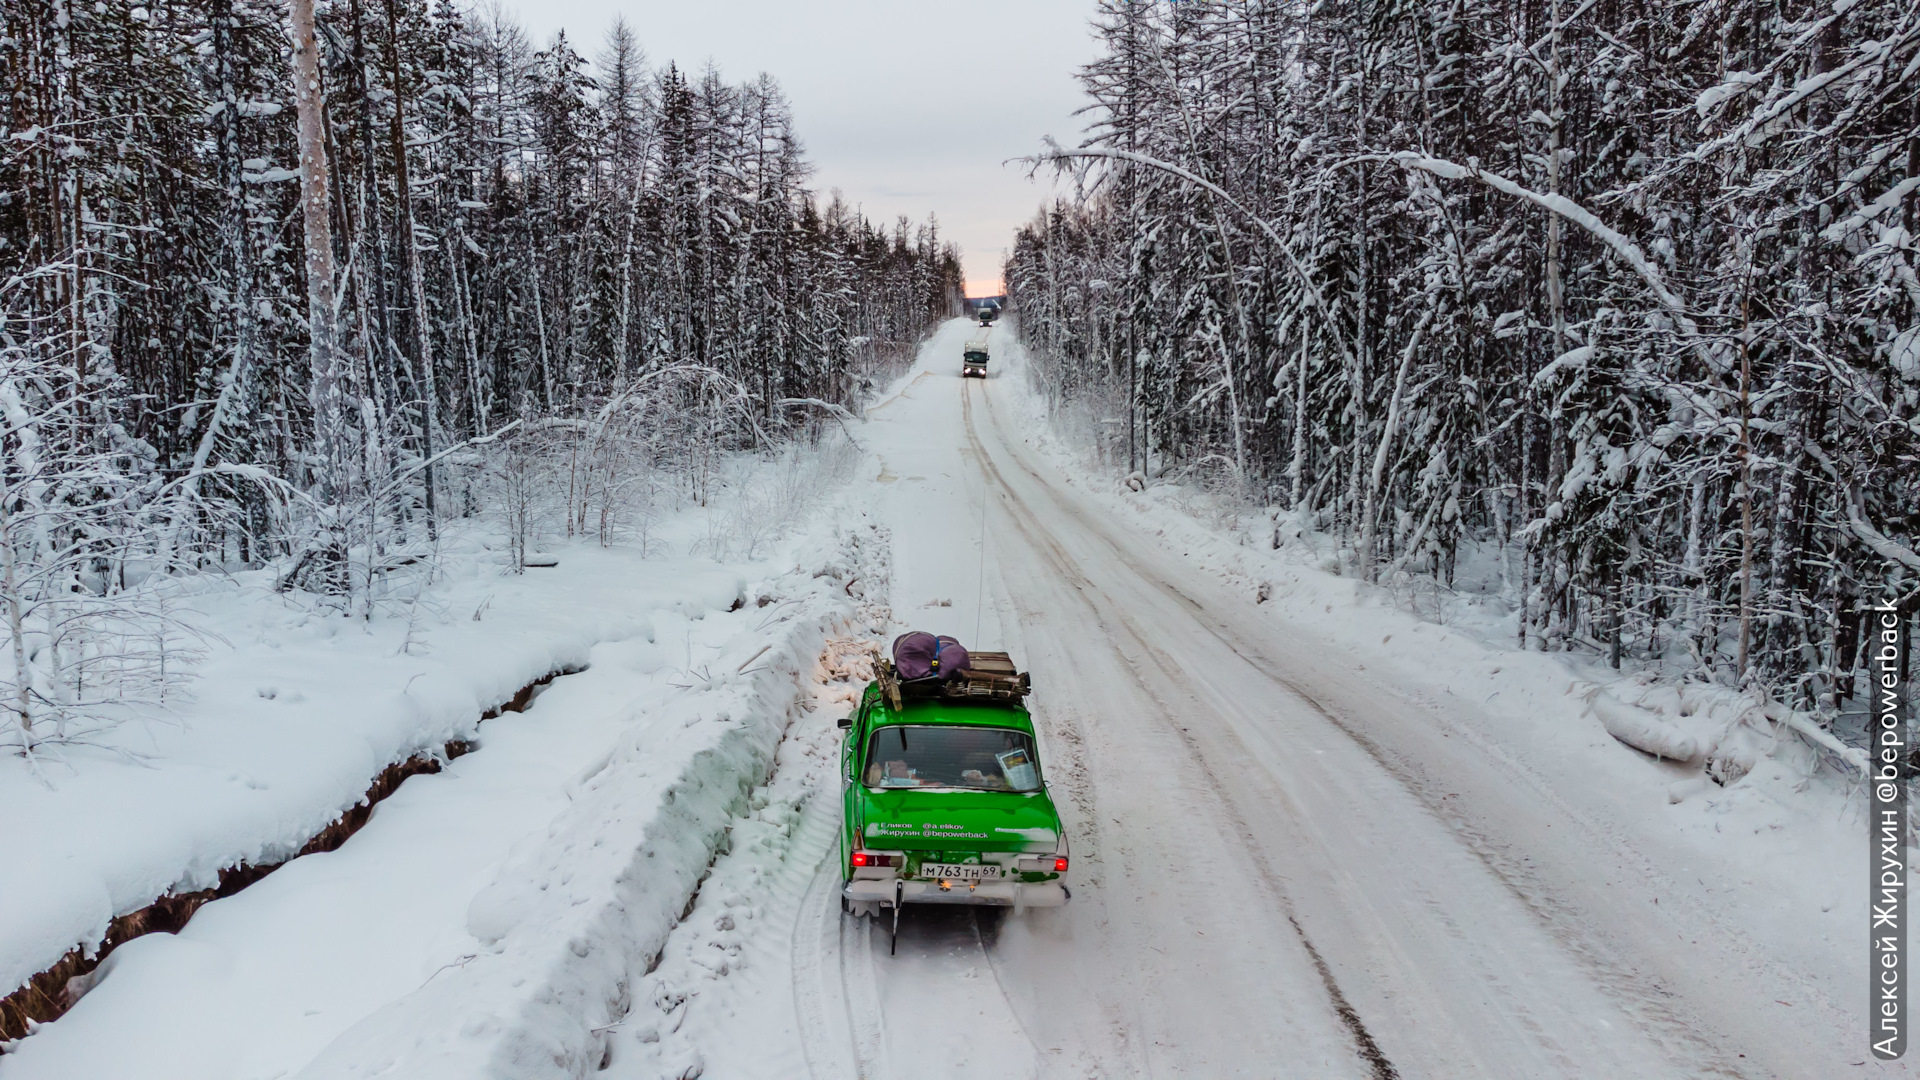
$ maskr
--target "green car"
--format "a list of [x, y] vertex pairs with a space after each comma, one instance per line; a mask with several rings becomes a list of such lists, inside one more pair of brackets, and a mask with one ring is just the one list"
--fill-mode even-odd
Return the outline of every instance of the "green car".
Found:
[[988, 676], [942, 686], [939, 693], [917, 695], [883, 669], [882, 678], [867, 688], [856, 714], [840, 722], [847, 730], [842, 749], [843, 805], [842, 853], [844, 909], [857, 916], [891, 908], [896, 929], [901, 906], [908, 903], [978, 904], [1022, 908], [1063, 905], [1067, 900], [1068, 841], [1042, 775], [1031, 717], [1023, 703], [1026, 676], [1019, 676], [1015, 694], [993, 692], [1008, 681]]

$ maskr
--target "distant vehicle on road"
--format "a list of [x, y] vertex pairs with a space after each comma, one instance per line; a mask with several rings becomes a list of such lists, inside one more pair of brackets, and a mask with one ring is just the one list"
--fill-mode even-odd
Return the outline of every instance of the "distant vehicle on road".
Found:
[[843, 911], [858, 917], [890, 909], [896, 937], [901, 907], [908, 902], [1022, 907], [1056, 907], [1067, 903], [1068, 842], [1039, 765], [1032, 719], [1023, 702], [1031, 683], [1005, 653], [971, 652], [962, 670], [903, 680], [894, 664], [883, 660], [878, 679], [867, 687], [858, 710], [840, 723], [847, 730], [843, 748]]
[[987, 365], [989, 358], [989, 347], [987, 338], [983, 335], [970, 340], [964, 347], [962, 373], [963, 377], [987, 378]]

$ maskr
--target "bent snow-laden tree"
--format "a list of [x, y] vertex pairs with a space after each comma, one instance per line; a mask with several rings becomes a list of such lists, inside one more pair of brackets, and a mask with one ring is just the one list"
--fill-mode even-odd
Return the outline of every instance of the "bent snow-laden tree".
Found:
[[1448, 588], [1459, 574], [1510, 598], [1516, 635], [1527, 647], [1675, 657], [1703, 676], [1764, 684], [1780, 697], [1829, 708], [1852, 686], [1858, 605], [1920, 587], [1920, 43], [1920, 1], [1644, 6], [1543, 0], [1441, 3], [1110, 0], [1097, 20], [1104, 52], [1081, 76], [1093, 102], [1087, 143], [1036, 157], [1078, 177], [1082, 197], [1049, 208], [1019, 233], [1006, 270], [1009, 293], [1051, 401], [1093, 414], [1109, 455], [1138, 469], [1219, 474], [1237, 495], [1282, 508], [1333, 537], [1350, 571], [1371, 581], [1419, 573]]
[[[0, 650], [13, 658], [0, 730], [25, 747], [94, 697], [110, 648], [129, 666], [147, 645], [106, 644], [105, 611], [144, 611], [149, 578], [240, 566], [272, 567], [286, 587], [316, 590], [346, 611], [367, 611], [365, 591], [395, 565], [419, 565], [450, 518], [495, 514], [489, 456], [540, 446], [579, 465], [569, 528], [612, 539], [606, 492], [650, 484], [702, 498], [716, 454], [811, 438], [832, 414], [783, 404], [800, 398], [846, 407], [959, 301], [960, 262], [932, 224], [875, 226], [838, 199], [816, 197], [786, 99], [770, 77], [743, 84], [647, 62], [632, 28], [617, 25], [591, 60], [562, 35], [540, 49], [498, 11], [433, 0], [232, 0], [144, 5], [15, 0], [1, 5], [0, 334], [7, 425], [0, 451], [0, 550], [10, 558]], [[646, 406], [593, 423], [644, 385]], [[667, 369], [708, 371], [704, 378], [649, 379]]]
[[[152, 498], [159, 480], [148, 449], [115, 424], [99, 425], [117, 381], [109, 378], [76, 379], [73, 358], [36, 340], [31, 321], [10, 307], [0, 309], [0, 349], [0, 632], [7, 652], [0, 666], [0, 704], [13, 722], [0, 729], [0, 746], [29, 754], [39, 742], [81, 739], [132, 704], [163, 704], [191, 650], [180, 647], [193, 639], [168, 616], [164, 593], [153, 587], [154, 550], [148, 539], [159, 503]], [[17, 285], [0, 293], [9, 298], [20, 290]]]

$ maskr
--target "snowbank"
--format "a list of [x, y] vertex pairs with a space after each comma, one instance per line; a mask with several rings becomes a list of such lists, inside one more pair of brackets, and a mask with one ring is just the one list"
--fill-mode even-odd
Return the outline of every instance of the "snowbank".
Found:
[[756, 591], [775, 604], [763, 630], [739, 636], [682, 695], [663, 704], [649, 722], [585, 771], [570, 789], [572, 805], [541, 833], [522, 840], [468, 909], [467, 928], [480, 945], [476, 959], [381, 1009], [341, 1035], [298, 1076], [306, 1080], [393, 1076], [419, 1079], [576, 1077], [596, 1070], [607, 1057], [610, 1034], [626, 1022], [635, 982], [652, 968], [737, 816], [747, 811], [747, 794], [765, 778], [799, 693], [808, 685], [829, 632], [848, 629], [862, 541], [856, 531], [831, 550], [815, 549], [799, 571]]
[[[179, 935], [153, 934], [121, 946], [102, 967], [105, 976], [68, 1015], [21, 1042], [0, 1063], [7, 1080], [101, 1075], [126, 1080], [180, 1080], [269, 1075], [542, 1076], [590, 1072], [628, 1004], [628, 989], [650, 967], [752, 787], [762, 781], [795, 699], [808, 684], [824, 639], [853, 616], [863, 551], [879, 546], [870, 528], [832, 516], [781, 563], [793, 570], [749, 583], [745, 571], [698, 560], [645, 560], [616, 556], [573, 596], [579, 633], [594, 628], [593, 609], [618, 603], [631, 636], [586, 647], [574, 663], [586, 670], [554, 681], [525, 712], [489, 721], [479, 729], [480, 746], [437, 775], [410, 779], [339, 852], [299, 858], [250, 889], [202, 909]], [[568, 550], [560, 566], [591, 563], [596, 553]]]
[[809, 671], [828, 626], [843, 610], [829, 593], [841, 583], [830, 579], [785, 615], [766, 654], [728, 653], [717, 666], [722, 672], [690, 690], [578, 780], [571, 807], [540, 833], [519, 843], [493, 880], [470, 904], [466, 925], [481, 950], [475, 961], [442, 976], [350, 1028], [298, 1076], [305, 1078], [400, 1076], [428, 1078], [579, 1076], [595, 1070], [604, 1054], [606, 1038], [629, 1008], [628, 989], [663, 946], [749, 789], [763, 776], [782, 733], [797, 679]]
[[842, 736], [834, 721], [853, 712], [873, 672], [891, 613], [885, 601], [888, 584], [884, 549], [876, 545], [862, 561], [861, 615], [851, 633], [829, 640], [814, 674], [813, 696], [778, 748], [774, 774], [730, 825], [727, 852], [715, 861], [687, 916], [668, 938], [656, 967], [637, 983], [630, 1012], [611, 1038], [606, 1074], [618, 1080], [669, 1080], [690, 1075], [753, 1075], [768, 1061], [778, 1062], [770, 1075], [833, 1075], [837, 1065], [849, 1076], [858, 1070], [852, 1062], [809, 1062], [797, 1021], [804, 1012], [820, 1027], [826, 1004], [796, 989], [797, 966], [811, 962], [795, 956], [795, 943], [841, 917], [830, 896], [838, 877], [824, 864], [838, 847], [837, 767]]
[[0, 862], [34, 884], [0, 895], [0, 982], [9, 992], [74, 948], [97, 946], [114, 916], [142, 908], [164, 894], [213, 887], [224, 867], [281, 862], [362, 799], [371, 780], [390, 764], [440, 752], [448, 741], [477, 739], [480, 716], [545, 674], [585, 665], [592, 644], [646, 634], [648, 598], [669, 591], [684, 605], [725, 608], [742, 593], [742, 571], [700, 560], [647, 562], [624, 552], [569, 548], [557, 568], [504, 576], [492, 555], [476, 545], [447, 559], [447, 577], [420, 602], [386, 608], [368, 622], [332, 614], [299, 597], [271, 594], [265, 572], [205, 581], [179, 599], [217, 639], [196, 675], [193, 699], [178, 702], [173, 717], [111, 730], [100, 745], [59, 748], [42, 756], [37, 775], [22, 758], [0, 759], [0, 817], [25, 825], [0, 834]]

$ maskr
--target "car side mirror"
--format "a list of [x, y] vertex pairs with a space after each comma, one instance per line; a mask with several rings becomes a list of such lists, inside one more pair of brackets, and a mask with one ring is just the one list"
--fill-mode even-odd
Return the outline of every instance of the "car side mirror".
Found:
[[841, 717], [837, 722], [837, 727], [844, 729], [852, 727], [852, 716]]

